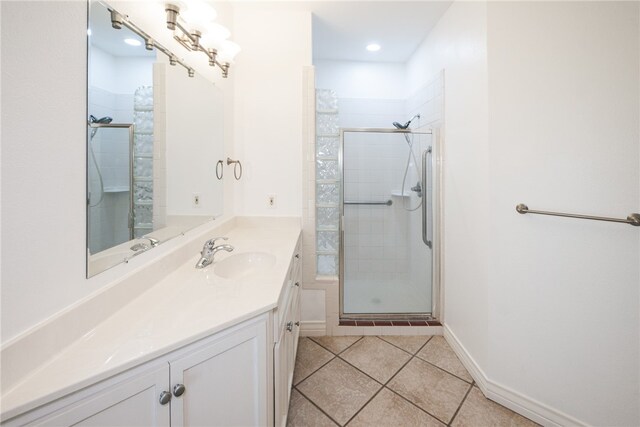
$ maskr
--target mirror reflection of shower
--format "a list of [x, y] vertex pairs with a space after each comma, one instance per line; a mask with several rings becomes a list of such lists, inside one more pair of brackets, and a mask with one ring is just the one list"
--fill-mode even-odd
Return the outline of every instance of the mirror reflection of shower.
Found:
[[[100, 195], [97, 202], [91, 205], [91, 192], [89, 192], [87, 200], [89, 207], [95, 207], [99, 205], [102, 201], [104, 197], [104, 183], [100, 167], [97, 161], [93, 147], [93, 140], [95, 136], [99, 129], [99, 127], [92, 127], [89, 142], [89, 151], [91, 155], [93, 163], [97, 173], [99, 182], [100, 190]], [[114, 120], [110, 117], [106, 116], [99, 119], [92, 115], [89, 115], [88, 125], [95, 124], [109, 124]]]
[[[408, 195], [405, 191], [407, 183], [407, 177], [410, 167], [411, 159], [413, 159], [413, 163], [416, 171], [416, 176], [421, 176], [418, 164], [413, 149], [414, 135], [412, 134], [405, 133], [404, 137], [409, 149], [409, 151], [403, 177], [401, 192], [402, 195]], [[420, 208], [423, 202], [422, 195], [422, 185], [419, 179], [415, 186], [411, 187], [410, 191], [416, 192], [419, 199], [418, 205], [414, 207], [409, 207], [406, 199], [410, 199], [409, 197], [405, 198], [403, 196], [403, 208], [407, 211], [414, 211]], [[412, 122], [416, 119], [420, 119], [420, 114], [416, 114], [407, 121], [406, 123], [402, 124], [398, 122], [393, 122], [393, 126], [398, 129], [403, 130], [409, 129]]]

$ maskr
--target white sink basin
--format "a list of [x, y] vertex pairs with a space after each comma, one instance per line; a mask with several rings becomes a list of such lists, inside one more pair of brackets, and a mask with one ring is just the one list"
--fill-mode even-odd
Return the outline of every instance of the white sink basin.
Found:
[[229, 279], [234, 279], [254, 274], [264, 273], [271, 269], [275, 265], [276, 257], [271, 254], [263, 252], [248, 252], [246, 253], [240, 253], [231, 255], [219, 262], [215, 263], [214, 268], [214, 273], [221, 277]]

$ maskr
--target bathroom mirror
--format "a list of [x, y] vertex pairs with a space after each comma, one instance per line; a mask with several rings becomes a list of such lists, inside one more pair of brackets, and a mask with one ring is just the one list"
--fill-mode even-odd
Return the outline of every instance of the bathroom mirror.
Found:
[[147, 51], [143, 38], [124, 26], [120, 29], [112, 28], [109, 6], [103, 2], [89, 1], [87, 105], [87, 278], [149, 250], [221, 214], [223, 210], [222, 182], [215, 175], [216, 162], [223, 158], [223, 103], [221, 90], [197, 73], [191, 78], [183, 67], [170, 65], [167, 56], [155, 49]]

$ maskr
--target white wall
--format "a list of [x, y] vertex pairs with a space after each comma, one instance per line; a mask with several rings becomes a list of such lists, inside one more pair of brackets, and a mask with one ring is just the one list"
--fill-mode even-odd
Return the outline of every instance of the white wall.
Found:
[[522, 411], [533, 410], [541, 419], [561, 424], [636, 425], [640, 422], [639, 294], [638, 231], [626, 225], [517, 214], [514, 206], [521, 201], [535, 208], [623, 217], [639, 208], [639, 76], [640, 60], [638, 3], [552, 2], [497, 2], [482, 4], [455, 2], [409, 62], [408, 82], [420, 82], [444, 67], [445, 83], [444, 156], [445, 239], [444, 262], [445, 325], [492, 397]]
[[[2, 342], [98, 288], [101, 283], [85, 280], [86, 249], [85, 244], [85, 192], [86, 92], [86, 3], [66, 2], [2, 2], [2, 228]], [[31, 31], [24, 31], [24, 16], [28, 16], [33, 27]]]
[[316, 87], [320, 89], [333, 89], [340, 98], [390, 99], [405, 99], [407, 95], [407, 88], [405, 76], [406, 72], [404, 63], [390, 63], [351, 61], [314, 60], [314, 65], [316, 69]]
[[640, 421], [639, 285], [638, 230], [627, 225], [518, 214], [513, 211], [516, 203], [524, 202], [531, 208], [623, 217], [640, 209], [639, 134], [640, 41], [638, 3], [592, 2], [495, 2], [488, 5], [489, 115], [491, 220], [481, 225], [490, 231], [488, 328], [489, 332], [487, 369], [491, 379], [591, 425], [638, 425]]
[[[224, 158], [223, 135], [223, 122], [224, 108], [222, 91], [199, 74], [191, 78], [186, 78], [182, 70], [168, 65], [168, 61], [162, 58], [165, 67], [166, 121], [167, 215], [187, 216], [196, 223], [206, 221], [206, 217], [222, 215], [223, 184], [215, 177], [216, 161]], [[232, 179], [232, 172], [228, 167], [225, 171], [227, 180]], [[194, 194], [199, 194], [199, 205], [193, 204]], [[189, 100], [187, 104], [189, 108], [185, 108], [185, 100]]]
[[486, 246], [489, 239], [488, 227], [478, 225], [489, 223], [489, 214], [487, 108], [486, 15], [486, 4], [479, 2], [454, 2], [407, 63], [407, 82], [410, 88], [423, 87], [444, 68], [445, 111], [444, 116], [444, 184], [444, 267], [443, 271], [444, 315], [446, 324], [459, 338], [478, 363], [485, 365], [487, 350], [487, 302], [488, 250]]
[[[236, 78], [235, 103], [235, 156], [242, 161], [244, 172], [242, 180], [236, 183], [236, 213], [241, 215], [300, 216], [302, 209], [302, 136], [303, 67], [311, 64], [311, 13], [301, 11], [275, 10], [255, 4], [247, 6], [239, 4], [234, 13], [234, 28], [237, 35], [236, 41], [243, 47], [235, 68]], [[267, 198], [269, 194], [276, 194], [276, 207], [268, 207]]]

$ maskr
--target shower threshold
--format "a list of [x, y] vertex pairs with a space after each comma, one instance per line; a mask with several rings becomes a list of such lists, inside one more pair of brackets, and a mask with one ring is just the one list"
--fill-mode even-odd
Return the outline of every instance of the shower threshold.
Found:
[[394, 318], [364, 317], [355, 318], [349, 317], [342, 317], [338, 323], [338, 326], [442, 326], [442, 323], [438, 320], [432, 318], [424, 317], [413, 317], [404, 319]]
[[339, 322], [339, 326], [442, 326], [440, 321], [428, 314], [388, 314], [345, 314], [340, 317]]

